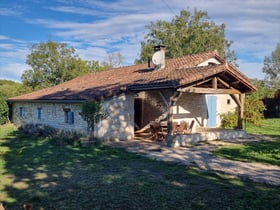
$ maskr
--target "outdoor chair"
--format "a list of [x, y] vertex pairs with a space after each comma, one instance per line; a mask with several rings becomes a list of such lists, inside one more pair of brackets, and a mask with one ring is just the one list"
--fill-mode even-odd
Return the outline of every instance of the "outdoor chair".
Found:
[[187, 122], [185, 121], [181, 121], [177, 130], [177, 134], [184, 134], [187, 128]]
[[150, 130], [152, 135], [152, 139], [158, 141], [156, 140], [160, 140], [163, 139], [164, 135], [163, 137], [163, 131], [161, 125], [160, 127], [160, 122], [152, 121], [150, 123]]
[[186, 132], [187, 133], [192, 133], [192, 129], [193, 129], [195, 121], [193, 120], [192, 119], [190, 126], [187, 127]]

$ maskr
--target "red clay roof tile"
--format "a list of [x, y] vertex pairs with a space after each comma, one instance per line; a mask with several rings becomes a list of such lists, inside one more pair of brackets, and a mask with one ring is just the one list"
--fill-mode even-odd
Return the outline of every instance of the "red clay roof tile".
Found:
[[[226, 72], [239, 80], [245, 87], [243, 91], [248, 92], [256, 89], [247, 77], [231, 65], [228, 65], [224, 59], [220, 57], [215, 51], [192, 55], [171, 59], [166, 59], [166, 63], [165, 68], [158, 70], [148, 69], [147, 64], [142, 64], [123, 67], [113, 69], [104, 71], [91, 73], [74, 79], [58, 85], [40, 90], [16, 97], [10, 98], [9, 101], [28, 100], [90, 100], [110, 97], [122, 93], [128, 89], [133, 90], [164, 88], [177, 88], [203, 79], [218, 74], [222, 72]], [[223, 64], [220, 65], [197, 67], [197, 65], [210, 58], [215, 58]]]

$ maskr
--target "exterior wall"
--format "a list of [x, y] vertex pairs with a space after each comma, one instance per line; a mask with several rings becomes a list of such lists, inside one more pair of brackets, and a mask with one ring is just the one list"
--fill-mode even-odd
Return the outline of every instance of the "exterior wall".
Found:
[[[79, 114], [80, 110], [81, 103], [54, 103], [32, 102], [17, 102], [13, 104], [13, 123], [19, 126], [26, 124], [43, 124], [48, 125], [61, 130], [70, 131], [87, 132], [87, 124], [83, 120]], [[65, 120], [65, 109], [68, 109], [74, 112], [74, 124], [68, 124]], [[41, 110], [41, 120], [38, 119], [38, 108], [42, 109]], [[22, 106], [22, 117], [19, 116], [19, 110]]]
[[217, 126], [218, 128], [221, 124], [221, 119], [220, 115], [224, 113], [230, 112], [234, 112], [237, 107], [237, 105], [234, 100], [229, 96], [231, 95], [224, 94], [220, 94], [222, 95], [217, 95]]
[[112, 99], [104, 102], [103, 105], [105, 109], [109, 112], [109, 117], [106, 119], [101, 121], [97, 126], [95, 130], [97, 131], [97, 136], [106, 140], [116, 140], [114, 141], [123, 140], [131, 140], [134, 136], [134, 94], [128, 94], [112, 98]]
[[207, 114], [207, 108], [206, 99], [205, 95], [199, 94], [188, 93], [184, 93], [180, 98], [177, 103], [177, 105], [173, 107], [173, 120], [179, 122], [183, 120], [189, 123], [193, 120], [195, 120], [195, 123], [194, 128], [197, 127], [202, 127], [206, 126]]
[[[195, 126], [193, 127], [206, 127], [207, 125], [208, 112], [207, 107], [207, 95], [190, 93], [184, 93], [178, 101], [176, 106], [173, 107], [173, 120], [179, 122], [183, 120], [189, 123], [193, 120], [195, 120]], [[217, 97], [217, 113], [216, 111], [217, 121], [216, 119], [217, 125], [215, 126], [219, 127], [221, 123], [220, 114], [225, 113], [229, 111], [234, 111], [237, 106], [233, 99], [229, 96], [230, 95], [223, 94], [221, 95], [216, 95]]]
[[[70, 131], [74, 131], [79, 132], [85, 134], [87, 133], [87, 124], [78, 113], [81, 112], [81, 103], [58, 103], [28, 102], [14, 102], [13, 105], [13, 122], [18, 126], [26, 124], [43, 124], [48, 125], [61, 130]], [[108, 113], [109, 111], [109, 117], [102, 121], [95, 127], [96, 135], [99, 137], [106, 140], [110, 139], [119, 140], [125, 140], [130, 139], [134, 137], [134, 112], [133, 95], [120, 95], [122, 96], [115, 97], [107, 101], [103, 102], [103, 106]], [[68, 124], [65, 120], [65, 109], [67, 109], [74, 113], [74, 124]], [[41, 110], [41, 120], [38, 120], [38, 108], [42, 109]], [[19, 110], [22, 106], [22, 117], [19, 116]]]

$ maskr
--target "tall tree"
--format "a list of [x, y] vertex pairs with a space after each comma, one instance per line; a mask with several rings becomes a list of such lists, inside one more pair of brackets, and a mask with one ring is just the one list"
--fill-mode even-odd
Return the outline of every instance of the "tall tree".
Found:
[[115, 52], [111, 53], [107, 55], [102, 63], [102, 68], [104, 69], [108, 69], [113, 68], [120, 67], [124, 59], [123, 55], [119, 52]]
[[195, 10], [193, 16], [190, 11], [182, 10], [179, 16], [175, 16], [170, 22], [159, 20], [156, 23], [152, 22], [146, 26], [149, 32], [145, 37], [145, 40], [141, 42], [141, 51], [140, 58], [135, 61], [135, 63], [143, 63], [147, 62], [147, 58], [152, 56], [153, 52], [153, 46], [159, 44], [167, 45], [166, 58], [172, 58], [180, 56], [214, 50], [216, 50], [229, 61], [237, 66], [235, 52], [230, 49], [232, 42], [225, 39], [225, 24], [217, 25], [209, 19], [207, 12]]
[[8, 122], [8, 108], [7, 99], [14, 96], [23, 94], [29, 92], [31, 92], [31, 89], [27, 87], [20, 83], [17, 83], [13, 81], [7, 80], [0, 80], [0, 125]]
[[270, 56], [266, 56], [264, 59], [264, 62], [263, 71], [266, 75], [266, 77], [265, 79], [270, 87], [276, 89], [280, 87], [280, 43], [277, 43], [275, 50], [272, 52]]
[[63, 43], [57, 43], [52, 41], [48, 41], [33, 45], [31, 49], [31, 53], [27, 57], [26, 63], [31, 67], [31, 69], [25, 70], [21, 77], [23, 84], [31, 87], [34, 89], [38, 89], [52, 86], [69, 80], [92, 71], [93, 63], [88, 62], [83, 60], [75, 53], [75, 49], [67, 46], [67, 44]]

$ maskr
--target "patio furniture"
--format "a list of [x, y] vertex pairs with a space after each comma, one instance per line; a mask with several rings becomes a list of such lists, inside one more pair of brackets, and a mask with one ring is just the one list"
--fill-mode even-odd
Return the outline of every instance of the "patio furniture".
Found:
[[192, 129], [193, 129], [195, 121], [193, 120], [192, 119], [190, 126], [187, 127], [186, 132], [187, 133], [192, 133]]
[[181, 121], [178, 128], [176, 133], [179, 134], [184, 134], [186, 129], [187, 129], [188, 124], [187, 123], [186, 121]]
[[155, 121], [151, 121], [150, 124], [150, 130], [152, 134], [152, 140], [158, 141], [159, 140], [163, 139], [163, 129], [160, 124], [160, 122]]

